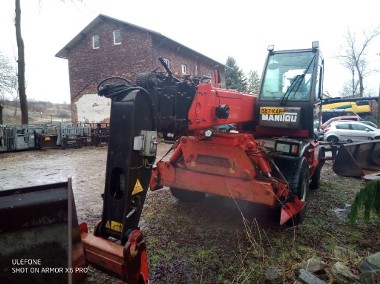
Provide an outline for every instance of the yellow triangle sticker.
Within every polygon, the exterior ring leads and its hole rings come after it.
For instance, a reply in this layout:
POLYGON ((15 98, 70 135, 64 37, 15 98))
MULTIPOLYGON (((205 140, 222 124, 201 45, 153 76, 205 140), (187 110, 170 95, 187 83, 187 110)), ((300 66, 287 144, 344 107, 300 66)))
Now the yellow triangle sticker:
POLYGON ((137 178, 137 180, 132 193, 131 195, 134 195, 139 193, 143 191, 144 190, 139 180, 137 178))

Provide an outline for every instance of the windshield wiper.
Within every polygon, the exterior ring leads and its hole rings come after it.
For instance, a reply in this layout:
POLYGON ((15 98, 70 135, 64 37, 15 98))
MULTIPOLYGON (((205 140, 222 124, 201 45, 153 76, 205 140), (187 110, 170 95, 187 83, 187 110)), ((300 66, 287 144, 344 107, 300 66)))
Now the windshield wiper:
POLYGON ((295 87, 297 87, 294 91, 293 97, 294 97, 300 87, 301 83, 311 66, 313 61, 314 61, 316 55, 314 55, 310 62, 308 66, 303 73, 304 74, 298 75, 296 75, 296 76, 291 84, 287 89, 283 96, 280 99, 280 103, 281 105, 285 105, 291 93, 295 87))
POLYGON ((281 105, 285 105, 291 93, 296 86, 297 86, 297 88, 294 92, 294 95, 298 90, 301 82, 305 75, 303 74, 301 75, 296 75, 295 79, 293 81, 290 86, 289 86, 284 94, 280 99, 280 103, 281 105), (298 83, 299 81, 300 83, 298 83))

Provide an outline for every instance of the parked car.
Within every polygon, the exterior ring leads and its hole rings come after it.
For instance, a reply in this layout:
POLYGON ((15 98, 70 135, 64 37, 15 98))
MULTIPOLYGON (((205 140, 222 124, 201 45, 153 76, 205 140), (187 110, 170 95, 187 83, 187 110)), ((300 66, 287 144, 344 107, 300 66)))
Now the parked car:
POLYGON ((324 139, 332 143, 333 144, 337 144, 338 142, 349 143, 359 141, 364 141, 369 140, 380 139, 380 129, 375 128, 371 126, 360 122, 354 121, 338 121, 330 124, 330 126, 325 129, 324 139))
POLYGON ((340 120, 348 121, 346 120, 353 121, 359 121, 361 120, 360 116, 356 115, 351 115, 353 116, 341 116, 333 117, 331 118, 321 125, 321 129, 324 130, 331 122, 336 121, 342 121, 340 120))
POLYGON ((375 128, 378 128, 378 125, 377 125, 371 121, 366 121, 362 120, 359 122, 366 124, 375 128))

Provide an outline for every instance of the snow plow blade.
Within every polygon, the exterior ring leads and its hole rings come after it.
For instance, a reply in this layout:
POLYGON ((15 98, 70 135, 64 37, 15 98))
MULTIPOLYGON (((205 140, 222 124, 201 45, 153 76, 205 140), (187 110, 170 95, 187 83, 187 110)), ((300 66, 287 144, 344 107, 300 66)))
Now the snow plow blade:
POLYGON ((72 195, 71 180, 65 182, 0 191, 0 269, 3 283, 82 283, 86 273, 84 254, 80 236, 80 232, 77 220, 74 201, 72 195))
POLYGON ((342 176, 351 177, 367 177, 380 178, 380 140, 370 141, 371 142, 354 143, 342 145, 339 147, 337 155, 333 165, 333 169, 335 173, 342 176))

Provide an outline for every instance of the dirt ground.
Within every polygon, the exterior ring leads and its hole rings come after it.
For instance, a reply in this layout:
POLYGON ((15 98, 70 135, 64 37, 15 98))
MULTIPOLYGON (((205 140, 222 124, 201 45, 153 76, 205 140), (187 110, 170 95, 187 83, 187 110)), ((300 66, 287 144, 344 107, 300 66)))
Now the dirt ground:
MULTIPOLYGON (((154 192, 148 193, 140 224, 146 239, 148 250, 151 283, 260 283, 267 267, 279 267, 284 283, 293 283, 297 272, 298 264, 309 257, 317 255, 327 261, 331 260, 331 248, 337 244, 357 250, 361 256, 380 250, 380 242, 378 238, 379 223, 374 223, 352 230, 347 223, 347 207, 364 182, 360 180, 340 177, 331 172, 331 164, 327 163, 322 172, 322 182, 320 190, 311 194, 307 215, 304 224, 296 229, 284 228, 265 220, 267 212, 261 208, 255 208, 248 217, 243 215, 241 211, 235 209, 236 205, 216 197, 210 197, 198 204, 184 204, 177 201, 167 188, 154 192)), ((102 201, 100 196, 104 188, 107 147, 84 147, 80 149, 53 149, 7 153, 0 153, 0 190, 65 181, 71 177, 79 222, 86 221, 91 227, 101 217, 102 201)), ((119 283, 116 279, 91 267, 87 279, 87 283, 119 283)), ((165 154, 171 145, 160 143, 157 160, 165 154)))

